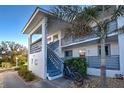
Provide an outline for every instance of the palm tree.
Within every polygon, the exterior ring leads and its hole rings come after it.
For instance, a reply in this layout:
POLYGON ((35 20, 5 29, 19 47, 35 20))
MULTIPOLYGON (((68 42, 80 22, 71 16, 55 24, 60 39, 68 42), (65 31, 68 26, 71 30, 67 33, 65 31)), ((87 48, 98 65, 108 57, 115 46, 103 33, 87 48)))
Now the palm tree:
POLYGON ((55 6, 52 10, 52 11, 58 18, 68 22, 72 24, 72 27, 66 30, 70 31, 72 31, 68 33, 81 32, 79 31, 83 32, 83 34, 87 35, 87 34, 92 32, 91 28, 90 23, 93 22, 98 26, 99 30, 100 31, 94 32, 99 38, 101 46, 101 77, 100 75, 101 83, 101 87, 106 87, 106 59, 105 46, 107 35, 107 26, 108 22, 110 22, 112 20, 117 18, 117 16, 119 16, 123 14, 124 14, 123 9, 124 11, 124 7, 120 6, 118 7, 117 11, 116 11, 111 15, 112 17, 106 20, 102 19, 106 16, 104 16, 106 10, 110 8, 112 6, 55 6), (101 17, 101 19, 98 18, 101 17), (114 13, 114 18, 113 16, 114 13), (86 33, 87 32, 89 33, 86 33))
POLYGON ((117 10, 115 12, 113 16, 114 17, 124 16, 124 5, 119 5, 118 7, 117 5, 117 10))

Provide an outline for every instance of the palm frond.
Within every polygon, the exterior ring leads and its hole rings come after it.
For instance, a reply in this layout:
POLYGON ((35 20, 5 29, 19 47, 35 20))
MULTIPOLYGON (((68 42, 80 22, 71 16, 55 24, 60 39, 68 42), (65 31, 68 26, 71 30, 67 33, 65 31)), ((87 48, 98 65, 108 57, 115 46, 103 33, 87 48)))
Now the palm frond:
POLYGON ((112 19, 114 19, 120 16, 124 16, 124 5, 119 5, 113 14, 112 19))

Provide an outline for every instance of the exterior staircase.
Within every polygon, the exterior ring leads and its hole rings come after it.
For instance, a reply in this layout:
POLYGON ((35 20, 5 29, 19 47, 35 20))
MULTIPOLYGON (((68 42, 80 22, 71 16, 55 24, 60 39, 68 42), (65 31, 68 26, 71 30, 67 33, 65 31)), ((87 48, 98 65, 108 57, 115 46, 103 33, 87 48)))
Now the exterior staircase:
MULTIPOLYGON (((47 76, 49 80, 53 80, 63 76, 63 67, 64 69, 63 61, 54 51, 51 47, 51 45, 48 45, 47 50, 47 76)), ((56 42, 55 43, 56 45, 56 42)))

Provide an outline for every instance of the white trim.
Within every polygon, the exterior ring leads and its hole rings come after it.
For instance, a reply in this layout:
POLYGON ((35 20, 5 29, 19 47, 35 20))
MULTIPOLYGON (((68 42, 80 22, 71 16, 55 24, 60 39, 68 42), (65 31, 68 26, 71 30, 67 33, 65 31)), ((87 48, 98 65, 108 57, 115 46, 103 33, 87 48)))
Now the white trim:
POLYGON ((49 77, 49 76, 47 72, 47 76, 49 80, 54 80, 58 78, 63 77, 63 74, 57 75, 53 77, 49 77))
POLYGON ((42 56, 42 60, 43 66, 42 64, 43 71, 42 69, 43 73, 43 77, 41 78, 46 79, 47 75, 46 76, 47 72, 47 29, 48 31, 47 26, 47 17, 44 17, 42 21, 42 44, 41 42, 42 46, 42 54, 41 58, 42 56))
POLYGON ((30 57, 30 51, 32 40, 32 35, 28 35, 28 69, 31 70, 29 67, 30 59, 29 61, 30 57))
POLYGON ((39 11, 39 10, 38 8, 31 18, 25 27, 24 26, 23 33, 24 33, 26 29, 34 18, 39 11))
POLYGON ((123 68, 124 64, 124 47, 123 49, 124 45, 124 41, 123 43, 124 39, 124 34, 119 34, 118 37, 118 42, 119 50, 119 54, 120 58, 119 56, 120 65, 120 69, 123 75, 124 75, 124 66, 123 68))
POLYGON ((42 20, 41 22, 39 22, 35 28, 33 28, 31 32, 29 32, 30 35, 34 33, 42 24, 42 20))
POLYGON ((53 43, 53 36, 58 34, 58 38, 60 39, 62 37, 59 38, 60 32, 62 31, 58 31, 54 33, 49 35, 49 33, 47 38, 50 38, 51 36, 51 40, 53 43))
MULTIPOLYGON (((74 43, 69 44, 67 45, 61 46, 62 48, 74 45, 87 42, 99 39, 99 37, 95 38, 93 38, 82 41, 74 43)), ((109 34, 108 37, 113 36, 118 34, 116 31, 115 33, 109 34)))

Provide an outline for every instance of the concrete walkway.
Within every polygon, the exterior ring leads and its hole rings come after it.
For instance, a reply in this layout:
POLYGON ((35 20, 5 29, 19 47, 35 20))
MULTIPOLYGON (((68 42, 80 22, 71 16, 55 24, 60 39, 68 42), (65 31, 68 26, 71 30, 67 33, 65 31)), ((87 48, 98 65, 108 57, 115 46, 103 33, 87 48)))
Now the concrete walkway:
POLYGON ((4 72, 3 75, 4 76, 3 85, 4 88, 26 88, 29 86, 26 86, 24 82, 23 83, 23 79, 22 81, 18 76, 16 72, 10 71, 8 72, 4 72))
POLYGON ((3 76, 4 75, 0 74, 0 88, 3 88, 3 76))
POLYGON ((45 88, 70 88, 71 86, 72 81, 69 80, 64 78, 59 78, 59 79, 48 81, 50 80, 40 80, 40 81, 33 84, 32 87, 36 88, 34 87, 38 88, 42 88, 40 87, 45 88))
POLYGON ((16 71, 8 71, 0 73, 0 87, 3 88, 65 88, 70 87, 71 83, 71 81, 66 79, 62 78, 55 80, 50 81, 48 80, 44 80, 40 79, 39 81, 29 84, 27 84, 24 82, 25 81, 21 79, 18 75, 16 71))

